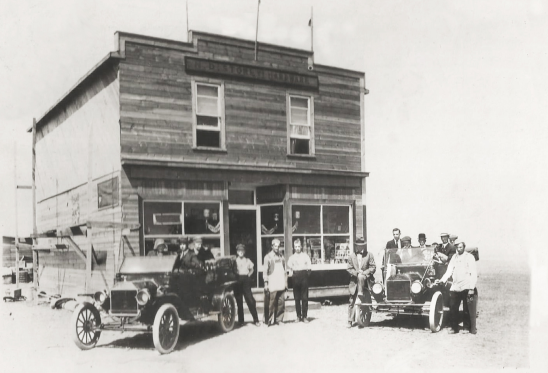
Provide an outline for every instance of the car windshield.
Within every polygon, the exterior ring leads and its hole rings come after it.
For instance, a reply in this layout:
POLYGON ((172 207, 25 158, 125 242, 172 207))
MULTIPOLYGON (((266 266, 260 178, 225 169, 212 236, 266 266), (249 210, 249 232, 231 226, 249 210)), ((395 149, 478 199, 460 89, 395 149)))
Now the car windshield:
POLYGON ((152 273, 160 273, 171 272, 177 256, 167 255, 169 256, 147 256, 125 257, 120 270, 120 274, 129 274, 152 273))
POLYGON ((388 264, 419 264, 428 263, 432 258, 434 251, 434 247, 428 246, 424 248, 417 248, 413 247, 408 249, 404 248, 398 249, 386 249, 385 252, 388 264))

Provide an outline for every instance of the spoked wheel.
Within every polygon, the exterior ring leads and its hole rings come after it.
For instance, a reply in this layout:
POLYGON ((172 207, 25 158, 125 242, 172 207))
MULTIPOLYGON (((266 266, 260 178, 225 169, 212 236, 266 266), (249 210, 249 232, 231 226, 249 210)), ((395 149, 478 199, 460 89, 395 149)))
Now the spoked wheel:
POLYGON ((99 312, 93 305, 85 303, 76 307, 71 318, 72 338, 75 344, 82 350, 88 350, 95 347, 99 339, 101 332, 99 328, 101 324, 101 320, 99 312))
POLYGON ((368 327, 370 323, 372 313, 369 309, 368 311, 369 306, 362 306, 356 305, 355 310, 356 320, 360 328, 368 327))
POLYGON ((221 309, 218 318, 219 326, 223 332, 227 332, 231 331, 234 327, 236 314, 235 299, 233 293, 224 293, 223 298, 221 304, 221 309))
POLYGON ((158 310, 155 317, 153 327, 153 340, 156 350, 162 354, 166 354, 172 351, 175 347, 178 341, 179 335, 179 326, 180 326, 178 313, 175 307, 170 304, 163 304, 158 310))
POLYGON ((429 315, 429 325, 431 332, 435 333, 441 330, 442 325, 444 317, 443 301, 443 297, 442 292, 438 291, 434 293, 430 306, 429 315))

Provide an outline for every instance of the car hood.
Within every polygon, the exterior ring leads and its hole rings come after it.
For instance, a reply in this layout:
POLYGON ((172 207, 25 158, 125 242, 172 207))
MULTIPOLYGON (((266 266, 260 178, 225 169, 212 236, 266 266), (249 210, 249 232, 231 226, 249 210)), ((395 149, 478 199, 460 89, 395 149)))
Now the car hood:
POLYGON ((126 257, 123 262, 121 267, 119 273, 123 275, 136 274, 161 273, 171 272, 173 268, 177 256, 174 255, 170 256, 152 256, 126 257))

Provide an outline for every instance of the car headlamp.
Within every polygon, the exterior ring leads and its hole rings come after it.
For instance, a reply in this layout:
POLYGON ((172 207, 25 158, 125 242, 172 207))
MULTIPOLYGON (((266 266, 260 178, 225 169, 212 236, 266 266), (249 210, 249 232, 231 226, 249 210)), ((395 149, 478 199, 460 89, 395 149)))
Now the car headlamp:
POLYGON ((149 290, 145 288, 140 290, 139 291, 136 296, 137 303, 141 306, 143 306, 147 304, 151 298, 149 290))
POLYGON ((411 286, 411 293, 415 295, 419 294, 422 291, 423 287, 422 283, 421 282, 417 280, 418 281, 413 282, 411 286))
POLYGON ((377 282, 372 286, 372 290, 374 294, 378 295, 382 293, 383 289, 383 288, 382 284, 377 282))
POLYGON ((99 303, 99 305, 101 305, 105 302, 107 297, 105 293, 101 291, 99 291, 94 294, 94 298, 95 302, 99 303))

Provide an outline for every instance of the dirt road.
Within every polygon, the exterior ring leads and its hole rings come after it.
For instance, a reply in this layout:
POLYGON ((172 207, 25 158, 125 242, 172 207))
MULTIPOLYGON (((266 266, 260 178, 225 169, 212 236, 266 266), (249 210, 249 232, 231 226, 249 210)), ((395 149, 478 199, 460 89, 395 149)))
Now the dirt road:
POLYGON ((477 335, 466 334, 448 335, 446 329, 433 335, 426 327, 426 319, 415 316, 395 317, 373 314, 371 327, 346 329, 345 321, 347 305, 343 302, 311 311, 312 322, 308 324, 296 323, 292 314, 283 325, 267 328, 248 324, 224 335, 218 331, 214 322, 192 323, 181 327, 180 339, 175 351, 168 355, 160 355, 154 350, 151 334, 125 333, 103 333, 97 347, 89 351, 79 351, 69 337, 71 311, 65 310, 53 310, 47 305, 35 305, 31 302, 6 303, 2 305, 0 350, 2 357, 1 372, 158 372, 271 372, 278 371, 293 372, 298 370, 316 372, 378 369, 382 371, 438 371, 464 368, 481 369, 528 368, 528 330, 529 278, 525 272, 509 273, 500 268, 483 268, 479 282, 480 299, 477 335))

